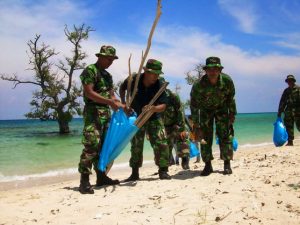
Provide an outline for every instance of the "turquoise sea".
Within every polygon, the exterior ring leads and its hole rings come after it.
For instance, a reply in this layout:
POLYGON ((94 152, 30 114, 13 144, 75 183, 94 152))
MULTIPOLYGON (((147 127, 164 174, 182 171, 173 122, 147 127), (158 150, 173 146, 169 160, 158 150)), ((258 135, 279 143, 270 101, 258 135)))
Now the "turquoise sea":
MULTIPOLYGON (((0 120, 0 182, 16 180, 23 180, 32 177, 52 176, 58 174, 73 173, 77 173, 77 166, 82 149, 81 140, 81 136, 83 125, 82 119, 74 119, 70 124, 71 134, 67 135, 59 135, 57 121, 23 120, 0 120)), ((239 147, 238 151, 245 151, 252 146, 272 144, 273 123, 276 118, 276 113, 251 113, 247 114, 238 114, 236 119, 235 128, 235 135, 239 143, 239 147)), ((115 162, 115 166, 128 166, 128 161, 130 156, 129 145, 126 148, 115 162)), ((149 143, 145 140, 144 155, 145 160, 153 160, 153 153, 149 143)), ((218 149, 215 145, 214 150, 218 149)))

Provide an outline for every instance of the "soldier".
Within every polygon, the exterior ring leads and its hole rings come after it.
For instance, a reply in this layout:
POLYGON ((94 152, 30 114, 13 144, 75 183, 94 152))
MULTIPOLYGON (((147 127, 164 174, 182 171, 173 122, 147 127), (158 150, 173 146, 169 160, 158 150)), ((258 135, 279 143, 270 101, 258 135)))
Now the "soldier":
MULTIPOLYGON (((134 181, 139 180, 139 169, 142 165, 143 161, 143 149, 145 133, 147 132, 152 147, 154 151, 156 165, 159 167, 158 173, 160 179, 172 179, 168 173, 169 151, 164 127, 160 114, 162 112, 166 109, 167 97, 165 91, 157 100, 152 108, 154 114, 150 118, 131 140, 131 150, 130 167, 132 167, 132 173, 129 178, 124 181, 134 181)), ((160 61, 153 59, 149 59, 144 68, 144 73, 142 73, 138 84, 138 91, 132 102, 132 107, 138 116, 146 108, 148 104, 160 88, 164 80, 159 77, 162 73, 162 64, 160 61)), ((127 89, 127 78, 120 87, 120 96, 123 103, 125 103, 125 92, 127 89)), ((134 84, 136 77, 135 75, 132 82, 134 84)))
POLYGON ((170 158, 169 163, 174 165, 174 159, 172 153, 173 146, 176 151, 176 156, 181 157, 182 159, 181 165, 184 170, 189 169, 189 146, 187 142, 187 137, 185 128, 185 124, 182 106, 179 96, 171 91, 172 90, 167 89, 166 92, 168 100, 167 108, 162 115, 163 120, 166 131, 168 143, 170 158))
POLYGON ((299 97, 300 99, 299 92, 299 86, 295 84, 296 82, 294 75, 288 75, 285 81, 288 84, 288 88, 285 89, 281 97, 278 110, 278 117, 281 117, 281 114, 284 113, 284 124, 287 130, 288 136, 288 142, 285 146, 293 146, 294 134, 294 122, 296 122, 297 129, 299 130, 300 128, 300 106, 299 97))
POLYGON ((224 175, 233 173, 230 165, 230 161, 233 157, 232 139, 230 137, 229 127, 234 123, 236 113, 235 94, 235 89, 234 84, 229 75, 222 73, 223 67, 219 58, 217 57, 210 57, 206 59, 206 64, 204 67, 206 74, 202 76, 199 80, 194 83, 191 92, 191 111, 196 137, 201 144, 201 155, 205 165, 204 169, 201 173, 202 176, 207 176, 213 172, 211 161, 213 158, 212 152, 213 134, 213 126, 214 120, 216 125, 216 132, 219 138, 221 155, 221 159, 224 160, 224 175))
POLYGON ((78 170, 81 175, 79 190, 82 194, 93 194, 94 191, 89 181, 89 175, 92 174, 91 170, 93 165, 97 175, 96 186, 107 185, 112 185, 119 184, 119 181, 110 179, 104 172, 99 171, 97 167, 99 159, 100 150, 105 138, 105 133, 107 130, 111 115, 109 105, 113 110, 117 110, 120 107, 125 107, 115 97, 113 89, 113 82, 111 74, 106 71, 117 57, 115 48, 111 46, 102 46, 99 53, 95 53, 98 58, 96 63, 92 64, 85 68, 80 77, 83 86, 84 100, 85 104, 83 116, 84 122, 83 135, 82 142, 84 146, 80 159, 78 170))

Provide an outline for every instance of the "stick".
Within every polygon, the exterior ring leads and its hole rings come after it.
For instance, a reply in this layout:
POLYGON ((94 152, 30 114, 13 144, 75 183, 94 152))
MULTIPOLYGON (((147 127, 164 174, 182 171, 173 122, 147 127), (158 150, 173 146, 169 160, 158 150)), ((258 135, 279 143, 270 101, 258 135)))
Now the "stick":
POLYGON ((148 39, 145 53, 144 55, 142 51, 142 57, 141 61, 137 75, 134 86, 134 89, 130 99, 130 101, 128 105, 130 107, 135 96, 136 95, 139 81, 142 69, 146 59, 151 46, 152 37, 155 30, 157 24, 162 13, 161 10, 161 0, 158 0, 157 4, 156 15, 155 19, 152 26, 148 39))
POLYGON ((127 86, 126 101, 126 108, 129 108, 130 104, 129 106, 129 102, 131 101, 131 92, 132 76, 130 63, 132 54, 130 54, 130 56, 128 60, 129 73, 127 86))

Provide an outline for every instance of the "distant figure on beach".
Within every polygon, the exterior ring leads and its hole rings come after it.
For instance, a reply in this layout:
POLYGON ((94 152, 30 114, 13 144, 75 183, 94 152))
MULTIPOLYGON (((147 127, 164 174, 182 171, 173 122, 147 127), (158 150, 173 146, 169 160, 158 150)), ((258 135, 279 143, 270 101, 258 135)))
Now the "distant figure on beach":
POLYGON ((175 148, 176 154, 176 159, 178 155, 178 157, 182 158, 181 165, 184 170, 189 169, 189 146, 187 142, 188 137, 187 132, 185 128, 185 124, 183 108, 180 99, 178 95, 174 93, 168 88, 166 91, 168 102, 166 110, 162 114, 164 124, 166 131, 170 156, 170 160, 169 161, 170 165, 174 165, 175 161, 172 152, 173 148, 175 148))
POLYGON ((284 124, 287 130, 288 136, 288 142, 285 146, 293 146, 294 134, 294 122, 296 123, 296 127, 300 132, 300 87, 296 84, 296 80, 294 76, 295 75, 288 75, 285 80, 285 81, 288 85, 288 86, 284 91, 281 97, 278 110, 278 117, 281 117, 282 113, 284 113, 284 124))
MULTIPOLYGON (((129 162, 132 172, 129 178, 124 181, 135 181, 140 179, 139 174, 139 168, 142 167, 143 161, 143 150, 145 133, 147 133, 154 152, 156 165, 159 167, 158 173, 160 179, 172 179, 168 173, 169 157, 169 152, 164 125, 160 113, 166 109, 167 100, 165 91, 156 101, 152 109, 154 113, 150 118, 136 134, 131 141, 131 157, 129 162)), ((131 106, 138 116, 146 109, 148 104, 161 87, 164 81, 160 76, 163 74, 162 69, 162 64, 160 61, 153 59, 149 59, 144 68, 144 73, 141 74, 138 85, 137 93, 134 98, 131 106)), ((120 87, 120 96, 123 104, 125 102, 125 94, 127 87, 128 79, 126 79, 120 87)), ((137 76, 133 76, 132 84, 134 84, 137 76)), ((131 85, 132 89, 131 92, 133 92, 134 85, 131 85)))
POLYGON ((107 176, 105 172, 99 171, 97 167, 99 159, 99 155, 111 117, 110 106, 113 110, 117 110, 120 107, 124 108, 120 101, 115 98, 113 87, 113 80, 111 74, 105 70, 110 67, 114 60, 118 59, 115 48, 111 46, 107 46, 103 45, 100 49, 100 52, 95 54, 98 58, 97 62, 86 67, 80 76, 83 87, 84 101, 85 103, 83 116, 84 124, 82 142, 84 146, 80 159, 78 170, 81 175, 79 190, 82 194, 93 194, 94 191, 89 181, 89 175, 92 174, 92 166, 94 166, 97 176, 96 186, 109 185, 114 185, 119 184, 119 180, 113 180, 107 176))
POLYGON ((221 155, 221 159, 224 160, 224 175, 233 173, 229 161, 233 159, 233 153, 232 140, 230 137, 230 126, 234 123, 236 114, 235 91, 234 84, 230 76, 222 72, 223 67, 219 58, 217 57, 208 57, 206 60, 206 65, 203 67, 206 73, 197 81, 194 84, 191 91, 191 113, 194 126, 194 132, 198 141, 200 141, 201 147, 201 156, 205 164, 203 171, 201 172, 201 176, 207 176, 213 172, 211 161, 214 159, 212 154, 213 130, 214 120, 216 125, 216 132, 219 140, 221 155))

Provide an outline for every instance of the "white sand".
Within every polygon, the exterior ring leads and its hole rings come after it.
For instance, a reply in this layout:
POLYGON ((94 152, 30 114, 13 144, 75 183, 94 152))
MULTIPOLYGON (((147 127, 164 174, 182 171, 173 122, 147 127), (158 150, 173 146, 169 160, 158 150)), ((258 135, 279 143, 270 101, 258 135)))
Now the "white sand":
MULTIPOLYGON (((272 146, 239 149, 236 153, 232 164, 233 174, 229 176, 223 176, 223 161, 216 158, 213 162, 214 173, 207 177, 200 177, 200 172, 203 168, 203 162, 197 165, 193 163, 195 159, 191 159, 191 171, 182 171, 180 166, 170 166, 170 173, 172 180, 159 180, 157 175, 152 175, 158 170, 153 164, 141 168, 141 181, 112 186, 97 188, 94 195, 82 195, 78 192, 79 176, 64 178, 50 178, 41 182, 30 182, 16 189, 8 185, 0 191, 0 225, 5 224, 95 224, 131 224, 229 224, 295 224, 300 225, 300 141, 296 140, 294 147, 286 147, 276 148, 272 146), (33 187, 24 187, 29 185, 33 187)), ((114 178, 125 179, 130 175, 130 168, 119 170, 113 169, 109 175, 114 178)), ((95 182, 94 175, 91 180, 95 182)))

